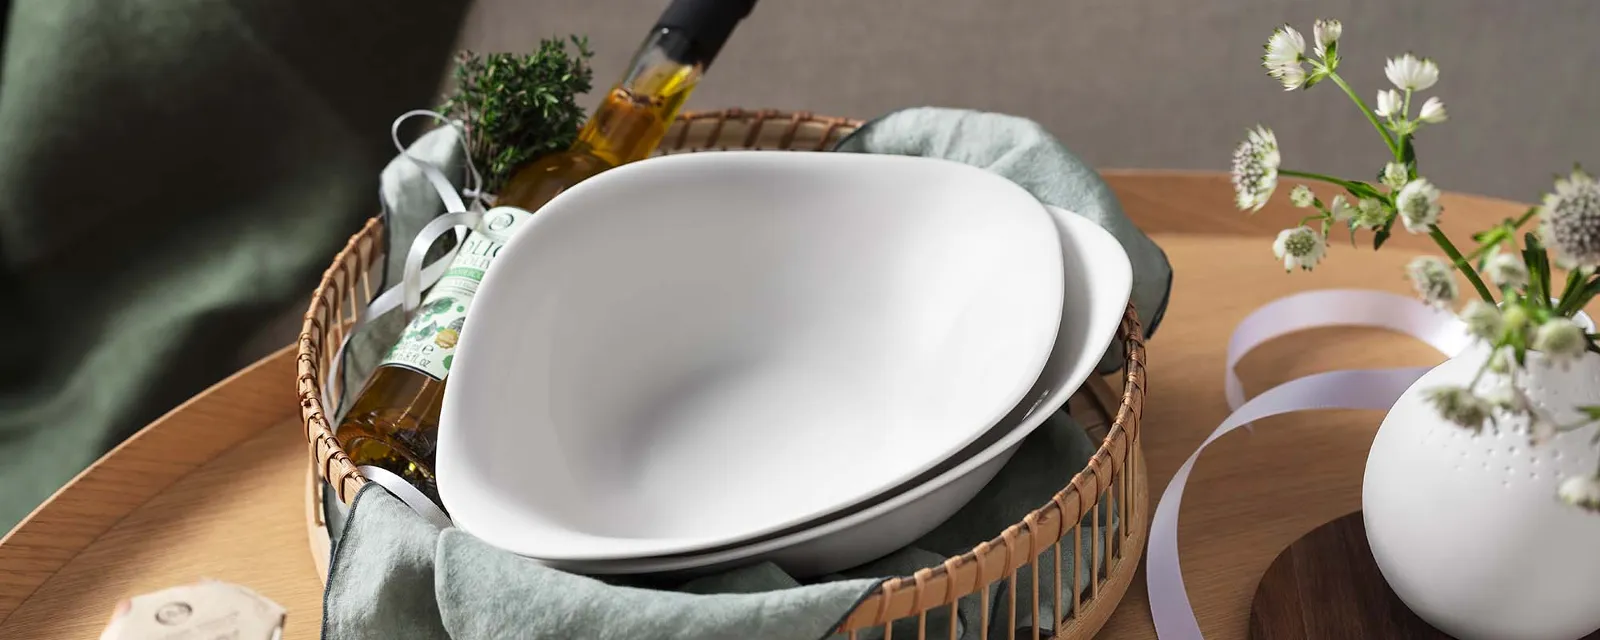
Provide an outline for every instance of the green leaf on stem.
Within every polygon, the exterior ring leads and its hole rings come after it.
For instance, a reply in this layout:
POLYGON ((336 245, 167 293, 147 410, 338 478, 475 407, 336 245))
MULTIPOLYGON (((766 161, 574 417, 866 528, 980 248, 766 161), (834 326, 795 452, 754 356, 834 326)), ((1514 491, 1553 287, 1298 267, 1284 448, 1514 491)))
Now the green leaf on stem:
POLYGON ((1579 301, 1578 296, 1582 295, 1585 284, 1583 280, 1583 273, 1579 270, 1575 270, 1568 273, 1567 281, 1563 289, 1557 309, 1557 313, 1564 316, 1570 316, 1585 304, 1588 300, 1579 301))
POLYGON ((1589 282, 1576 287, 1572 286, 1570 276, 1568 290, 1564 295, 1561 302, 1562 314, 1569 317, 1584 309, 1595 297, 1600 296, 1600 274, 1591 278, 1589 282))
POLYGON ((1528 233, 1524 237, 1525 247, 1522 254, 1529 269, 1530 284, 1528 290, 1531 295, 1538 295, 1534 300, 1535 304, 1543 308, 1549 308, 1551 301, 1550 263, 1547 252, 1540 242, 1536 234, 1528 233))
POLYGON ((1355 181, 1350 181, 1343 184, 1348 192, 1357 198, 1382 198, 1382 194, 1374 187, 1366 183, 1355 181))
POLYGON ((1374 243, 1373 247, 1375 251, 1380 249, 1390 236, 1394 225, 1399 216, 1396 214, 1387 221, 1382 228, 1377 231, 1374 236, 1374 243))

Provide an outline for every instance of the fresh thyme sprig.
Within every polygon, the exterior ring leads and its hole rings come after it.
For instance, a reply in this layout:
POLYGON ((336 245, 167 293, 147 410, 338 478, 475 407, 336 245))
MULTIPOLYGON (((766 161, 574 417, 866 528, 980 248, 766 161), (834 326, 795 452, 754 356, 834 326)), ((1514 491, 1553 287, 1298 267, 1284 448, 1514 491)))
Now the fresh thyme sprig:
POLYGON ((546 154, 570 147, 586 114, 576 98, 592 89, 592 70, 587 63, 593 54, 585 38, 573 36, 566 40, 545 39, 533 54, 461 52, 454 71, 455 88, 440 108, 451 118, 462 122, 472 160, 484 173, 485 189, 492 193, 499 189, 517 167, 546 154), (567 50, 569 41, 575 51, 567 50))

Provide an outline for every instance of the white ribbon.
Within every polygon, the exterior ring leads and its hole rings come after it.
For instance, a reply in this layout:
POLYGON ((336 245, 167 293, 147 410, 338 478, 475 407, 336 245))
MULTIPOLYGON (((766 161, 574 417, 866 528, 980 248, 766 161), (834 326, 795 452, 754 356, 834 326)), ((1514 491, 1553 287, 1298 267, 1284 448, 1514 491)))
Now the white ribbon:
POLYGON ((410 118, 426 116, 455 127, 461 126, 435 111, 413 110, 396 118, 391 125, 391 140, 400 155, 417 167, 445 205, 446 212, 431 221, 421 229, 408 248, 400 285, 388 287, 366 305, 356 309, 351 328, 347 331, 330 364, 323 386, 324 399, 334 397, 332 390, 342 379, 343 359, 350 341, 367 322, 400 307, 406 316, 410 316, 420 304, 422 292, 439 280, 450 266, 463 240, 480 219, 484 209, 481 175, 473 164, 464 134, 460 137, 468 185, 459 195, 450 181, 438 167, 411 154, 400 138, 399 128, 410 118), (456 246, 431 265, 422 264, 428 252, 440 237, 452 231, 456 233, 456 246))
POLYGON ((446 513, 424 494, 402 478, 386 469, 374 466, 361 466, 356 469, 369 480, 382 486, 438 529, 452 528, 453 524, 446 513))
POLYGON ((1177 528, 1182 496, 1194 464, 1205 448, 1224 434, 1263 418, 1306 410, 1339 409, 1387 410, 1430 367, 1336 371, 1309 375, 1281 384, 1246 402, 1234 366, 1254 348, 1277 337, 1313 328, 1351 326, 1387 329, 1419 339, 1449 357, 1463 351, 1471 341, 1459 319, 1410 297, 1375 291, 1353 290, 1318 290, 1284 297, 1257 310, 1238 325, 1229 341, 1224 389, 1232 413, 1207 437, 1178 470, 1163 493, 1152 520, 1147 559, 1147 590, 1157 636, 1166 640, 1189 640, 1203 638, 1187 595, 1178 558, 1177 528))
MULTIPOLYGON (((341 380, 344 356, 351 339, 370 319, 382 316, 399 307, 408 318, 421 304, 422 292, 439 280, 448 269, 462 242, 481 219, 484 208, 481 176, 473 163, 463 135, 461 139, 468 178, 468 186, 460 193, 438 167, 411 154, 400 140, 399 130, 405 121, 418 116, 426 116, 456 127, 460 125, 435 112, 415 109, 396 118, 391 127, 391 139, 399 153, 419 169, 443 202, 446 212, 432 220, 421 229, 408 248, 400 284, 387 288, 366 305, 357 309, 351 326, 333 357, 324 380, 324 398, 334 397, 330 390, 341 380), (432 264, 423 265, 428 252, 440 237, 453 231, 456 235, 456 247, 432 264)), ((364 477, 384 487, 432 524, 442 529, 452 526, 448 515, 423 493, 395 474, 376 466, 359 466, 358 470, 364 477)))

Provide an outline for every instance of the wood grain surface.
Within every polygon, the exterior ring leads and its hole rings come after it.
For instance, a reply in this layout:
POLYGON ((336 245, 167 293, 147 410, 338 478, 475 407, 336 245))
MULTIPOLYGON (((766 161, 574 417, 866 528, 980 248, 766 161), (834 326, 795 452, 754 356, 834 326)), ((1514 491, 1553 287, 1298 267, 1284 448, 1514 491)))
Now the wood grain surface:
MULTIPOLYGON (((1437 630, 1413 613, 1386 584, 1367 544, 1361 512, 1356 512, 1322 525, 1303 536, 1277 556, 1259 582, 1253 599, 1250 626, 1250 640, 1347 640, 1353 638, 1368 640, 1453 640, 1451 636, 1437 630)), ((1600 631, 1586 636, 1585 640, 1600 640, 1600 631)))
MULTIPOLYGON (((317 638, 322 588, 310 557, 304 508, 306 446, 296 423, 292 357, 281 351, 167 416, 97 463, 0 542, 0 638, 92 638, 119 598, 204 576, 236 581, 256 589, 290 609, 286 639, 317 638)), ((1172 303, 1149 349, 1150 393, 1145 412, 1143 439, 1152 493, 1158 496, 1175 470, 1227 413, 1222 384, 1226 341, 1234 325, 1257 307, 1281 296, 1309 288, 1358 287, 1407 292, 1400 266, 1418 253, 1434 253, 1426 238, 1400 233, 1381 253, 1337 243, 1317 272, 1285 274, 1269 250, 1272 236, 1299 218, 1280 195, 1267 209, 1250 216, 1234 211, 1226 175, 1138 171, 1107 173, 1128 214, 1166 250, 1177 274, 1172 303)), ((1359 508, 1359 486, 1365 455, 1381 416, 1375 412, 1304 413, 1261 421, 1252 433, 1233 434, 1210 447, 1192 476, 1180 526, 1180 546, 1188 589, 1207 638, 1246 638, 1253 588, 1279 551, 1309 530, 1359 508)), ((1240 374, 1251 394, 1300 375, 1337 368, 1434 364, 1442 358, 1422 344, 1378 331, 1325 330, 1291 336, 1266 345, 1241 364, 1240 374)), ((1444 226, 1462 243, 1473 230, 1526 209, 1521 204, 1450 194, 1445 200, 1444 226)), ((1141 574, 1099 637, 1118 640, 1154 638, 1141 574)))

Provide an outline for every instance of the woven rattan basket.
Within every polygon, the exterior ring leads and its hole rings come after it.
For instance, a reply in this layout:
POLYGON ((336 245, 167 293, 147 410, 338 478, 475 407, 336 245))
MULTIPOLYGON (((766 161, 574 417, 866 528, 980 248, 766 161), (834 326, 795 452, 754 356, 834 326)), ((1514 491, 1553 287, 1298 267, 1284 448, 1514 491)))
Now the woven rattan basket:
MULTIPOLYGON (((928 613, 953 606, 962 597, 980 597, 987 615, 989 584, 1016 580, 1031 571, 1032 594, 1004 588, 1008 602, 993 611, 1011 617, 1013 630, 1020 611, 1040 611, 1039 559, 1070 554, 1073 567, 1092 566, 1088 588, 1056 593, 1052 611, 1067 613, 1051 627, 1055 638, 1089 639, 1101 628, 1131 582, 1148 533, 1148 489, 1140 447, 1140 422, 1145 386, 1144 347, 1137 317, 1130 306, 1118 331, 1126 359, 1117 394, 1102 379, 1092 379, 1079 396, 1098 406, 1106 420, 1086 422, 1102 443, 1087 465, 1049 501, 991 539, 937 567, 885 582, 879 590, 858 604, 837 629, 852 640, 868 629, 881 628, 886 639, 894 622, 915 622, 917 638, 955 638, 955 615, 948 629, 928 628, 928 613), (1101 504, 1109 505, 1118 526, 1100 526, 1101 504), (1072 525, 1090 518, 1088 557, 1083 557, 1085 527, 1072 525)), ((331 375, 332 358, 359 309, 377 295, 375 267, 382 265, 382 225, 376 217, 357 233, 335 259, 315 291, 299 337, 297 386, 314 470, 346 504, 366 482, 341 449, 325 409, 338 406, 338 397, 323 397, 324 376, 331 375)), ((667 134, 660 153, 737 149, 825 150, 861 125, 859 121, 800 113, 730 110, 684 114, 667 134)), ((1055 583, 1062 584, 1059 561, 1052 561, 1055 583)), ((1030 636, 1037 640, 1042 632, 1034 626, 1030 636)))

